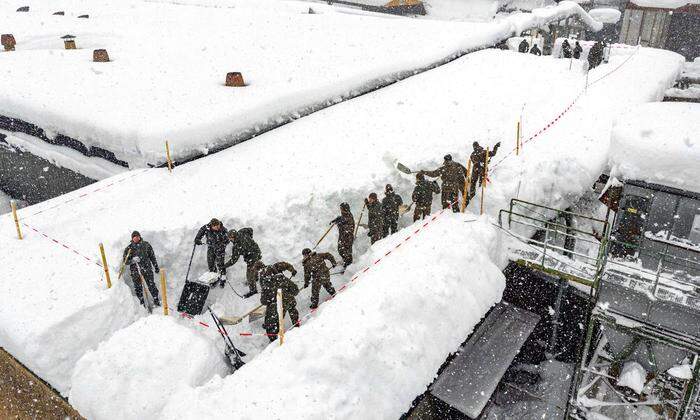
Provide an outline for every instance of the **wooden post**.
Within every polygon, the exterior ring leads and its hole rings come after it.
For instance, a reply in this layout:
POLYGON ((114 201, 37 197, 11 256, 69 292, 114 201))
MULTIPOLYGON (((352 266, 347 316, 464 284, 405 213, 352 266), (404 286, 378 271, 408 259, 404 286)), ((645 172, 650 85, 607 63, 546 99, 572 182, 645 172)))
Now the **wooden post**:
POLYGON ((166 316, 170 315, 169 314, 168 303, 167 299, 166 278, 165 269, 160 268, 160 279, 162 300, 163 314, 166 316))
POLYGON ((467 167, 466 169, 467 173, 465 179, 464 188, 463 192, 461 212, 465 212, 467 205, 467 197, 469 193, 469 188, 471 181, 471 160, 472 159, 468 158, 467 167))
POLYGON ((519 157, 520 149, 521 129, 521 122, 520 119, 517 123, 516 130, 516 155, 518 155, 519 157))
POLYGON ((484 210, 484 206, 485 190, 487 181, 488 173, 489 151, 488 147, 486 150, 486 154, 484 164, 484 171, 482 179, 481 197, 480 210, 480 214, 483 214, 484 210))
POLYGON ((166 139, 165 143, 166 149, 166 153, 168 168, 169 172, 172 172, 173 166, 173 165, 170 152, 169 143, 166 139))
POLYGON ((22 241, 23 237, 20 226, 19 221, 17 214, 17 209, 15 200, 11 200, 10 203, 13 216, 16 228, 18 239, 22 241))
POLYGON ((279 324, 278 336, 280 347, 284 342, 284 333, 285 335, 284 325, 283 298, 282 290, 278 288, 277 293, 277 308, 279 324))
POLYGON ((102 262, 102 263, 106 278, 107 286, 108 289, 111 288, 111 282, 109 270, 103 244, 101 243, 100 242, 99 246, 102 262))

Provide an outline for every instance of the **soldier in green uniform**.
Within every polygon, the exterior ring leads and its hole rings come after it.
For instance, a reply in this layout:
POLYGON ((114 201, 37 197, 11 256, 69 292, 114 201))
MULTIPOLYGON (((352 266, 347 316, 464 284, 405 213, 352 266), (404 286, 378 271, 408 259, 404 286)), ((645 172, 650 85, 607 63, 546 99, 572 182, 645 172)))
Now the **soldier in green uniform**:
POLYGON ((244 228, 237 231, 232 229, 228 231, 227 236, 232 245, 232 254, 230 259, 225 265, 225 267, 232 267, 242 255, 247 267, 246 272, 246 279, 250 291, 243 297, 249 297, 257 293, 257 287, 256 283, 257 277, 255 269, 253 268, 255 263, 261 259, 261 252, 258 244, 254 241, 252 228, 244 228))
POLYGON ((430 215, 433 197, 433 194, 438 194, 440 191, 439 187, 435 181, 427 181, 421 171, 416 174, 416 184, 412 194, 412 200, 415 204, 415 206, 413 218, 414 222, 420 219, 422 219, 430 215))
POLYGON ((383 214, 382 207, 378 200, 376 193, 372 193, 365 199, 365 203, 368 213, 368 224, 369 230, 368 235, 370 238, 372 244, 383 238, 383 214))
POLYGON ((442 190, 441 201, 444 210, 452 205, 453 212, 459 212, 458 198, 460 190, 463 194, 465 180, 467 173, 466 168, 462 165, 453 161, 452 156, 449 154, 444 156, 444 161, 442 166, 432 171, 428 171, 424 172, 425 176, 432 177, 440 177, 442 181, 442 190))
POLYGON ((332 297, 336 292, 330 280, 330 273, 329 268, 326 264, 326 260, 330 263, 332 267, 336 267, 336 259, 329 253, 320 253, 312 252, 309 248, 305 248, 302 252, 304 272, 304 288, 308 287, 310 282, 312 286, 311 304, 310 308, 314 309, 318 307, 320 290, 322 286, 332 297))
POLYGON ((298 273, 293 266, 286 262, 278 262, 268 266, 259 259, 254 265, 261 288, 261 304, 266 306, 265 316, 263 325, 268 335, 269 341, 274 341, 279 330, 279 315, 277 311, 277 290, 282 289, 282 296, 283 316, 288 312, 293 324, 297 325, 299 321, 299 314, 297 308, 296 296, 299 292, 298 286, 283 274, 288 270, 293 278, 298 273))
POLYGON ((160 306, 159 296, 159 292, 154 281, 154 276, 153 271, 159 274, 159 267, 152 247, 149 242, 142 240, 140 233, 137 231, 133 231, 131 237, 131 242, 125 249, 123 255, 123 259, 130 268, 131 277, 134 285, 134 290, 141 304, 145 305, 143 290, 143 282, 145 282, 152 297, 155 306, 160 306))

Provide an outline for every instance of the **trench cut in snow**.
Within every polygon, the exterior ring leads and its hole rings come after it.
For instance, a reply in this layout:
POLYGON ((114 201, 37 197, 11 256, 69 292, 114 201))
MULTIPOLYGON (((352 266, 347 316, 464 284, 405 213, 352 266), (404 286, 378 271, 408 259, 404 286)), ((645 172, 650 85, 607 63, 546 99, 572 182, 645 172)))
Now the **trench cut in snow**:
POLYGON ((358 265, 371 267, 300 327, 287 333, 283 347, 274 343, 235 374, 222 380, 216 379, 201 387, 185 389, 171 397, 160 418, 256 419, 269 417, 273 412, 276 418, 295 419, 360 418, 397 418, 408 409, 415 396, 423 392, 432 381, 436 372, 450 353, 456 350, 492 305, 500 301, 506 280, 495 262, 499 257, 499 233, 486 218, 475 219, 473 215, 454 214, 445 212, 410 240, 404 240, 424 223, 419 222, 376 244, 362 258, 358 265))

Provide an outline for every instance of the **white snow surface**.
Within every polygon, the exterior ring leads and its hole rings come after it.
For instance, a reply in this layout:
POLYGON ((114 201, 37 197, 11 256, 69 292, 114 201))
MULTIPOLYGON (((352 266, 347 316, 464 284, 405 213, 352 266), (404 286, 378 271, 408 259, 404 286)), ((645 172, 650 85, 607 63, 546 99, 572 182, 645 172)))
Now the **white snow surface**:
POLYGON ((358 278, 349 288, 327 304, 309 322, 286 335, 284 345, 272 344, 261 354, 233 375, 221 380, 217 378, 203 387, 182 390, 170 399, 160 418, 258 419, 273 416, 282 419, 374 418, 397 418, 409 408, 413 398, 425 390, 448 355, 455 350, 494 303, 500 301, 506 280, 494 261, 499 259, 500 250, 497 230, 490 225, 486 216, 474 222, 474 216, 446 212, 413 239, 394 249, 423 222, 418 222, 374 246, 359 262, 359 266, 370 265, 371 269, 358 278), (395 251, 378 264, 371 264, 390 250, 395 251))
MULTIPOLYGON (((337 213, 337 203, 347 200, 358 218, 363 198, 369 191, 380 191, 388 181, 407 201, 413 180, 397 173, 393 166, 396 159, 415 169, 435 169, 449 151, 457 161, 466 162, 473 139, 489 147, 500 139, 504 144, 495 159, 484 209, 493 216, 514 196, 563 209, 587 191, 606 165, 612 118, 634 104, 660 99, 679 71, 683 58, 671 52, 643 48, 614 50, 609 62, 590 72, 588 90, 563 117, 546 132, 525 145, 520 157, 507 153, 515 147, 515 122, 522 113, 525 138, 553 120, 582 91, 585 78, 579 66, 569 70, 569 61, 496 50, 481 51, 367 95, 318 112, 232 148, 176 168, 171 175, 164 168, 132 171, 20 211, 26 234, 25 241, 16 240, 11 217, 0 217, 0 231, 4 252, 0 254, 0 265, 11 282, 0 282, 0 308, 0 344, 63 393, 70 391, 72 373, 78 358, 145 313, 122 281, 114 278, 131 231, 137 229, 153 245, 161 266, 168 271, 168 294, 174 307, 182 288, 195 232, 212 217, 222 218, 228 227, 252 226, 267 263, 285 259, 299 266, 301 248, 314 244, 337 213), (99 241, 105 244, 115 286, 106 291, 102 270, 97 264, 99 241), (94 260, 90 262, 26 227, 30 226, 94 260)), ((254 302, 242 302, 226 288, 213 298, 223 316, 242 315, 254 302)), ((245 290, 241 262, 229 270, 229 281, 240 291, 245 290)), ((255 337, 241 343, 244 351, 254 355, 264 347, 267 338, 255 337)), ((365 231, 360 229, 354 255, 359 256, 369 248, 365 231)), ((192 267, 193 279, 206 269, 205 257, 198 252, 192 267)), ((334 250, 335 231, 320 245, 320 250, 334 250)), ((300 310, 308 301, 308 290, 300 293, 300 310)), ((333 277, 336 289, 350 277, 333 277)), ((260 330, 259 323, 240 327, 260 330)), ((476 199, 469 211, 479 211, 476 199)))
POLYGON ((693 191, 700 192, 700 104, 675 102, 664 102, 647 104, 631 107, 627 112, 616 119, 613 127, 610 154, 611 175, 621 179, 640 180, 693 191))
POLYGON ((621 13, 618 9, 610 8, 598 8, 588 11, 589 15, 594 19, 605 24, 614 24, 618 22, 621 17, 621 13))
POLYGON ((202 385, 215 376, 225 376, 228 372, 221 350, 211 337, 200 333, 189 326, 179 322, 176 318, 159 315, 153 315, 141 319, 126 328, 118 331, 95 350, 84 355, 77 364, 72 379, 73 386, 70 393, 69 402, 85 417, 91 419, 152 419, 157 417, 170 397, 181 390, 202 385))
POLYGON ((626 362, 623 367, 621 372, 617 380, 617 385, 627 387, 639 394, 641 394, 645 384, 646 384, 646 378, 647 374, 644 368, 639 363, 631 361, 633 362, 626 362))
POLYGON ((87 146, 105 147, 133 168, 165 162, 164 141, 169 140, 174 160, 207 153, 213 147, 231 145, 270 126, 295 118, 310 107, 327 106, 384 82, 445 59, 461 51, 489 46, 525 29, 577 13, 592 26, 600 25, 573 2, 562 2, 558 6, 516 14, 496 23, 472 23, 403 18, 382 14, 354 13, 321 4, 314 4, 315 14, 308 14, 309 3, 272 0, 208 0, 151 2, 144 0, 13 0, 0 3, 0 17, 4 33, 13 33, 17 41, 15 52, 0 54, 3 76, 0 80, 0 114, 30 122, 50 131, 77 139, 87 146), (226 72, 241 71, 247 87, 230 88, 223 86, 226 72), (111 63, 92 63, 92 49, 107 48, 111 63), (76 35, 77 50, 64 50, 60 37, 66 34, 76 35), (29 13, 16 13, 16 7, 30 5, 29 13), (66 16, 52 16, 55 10, 65 10, 66 16), (81 13, 90 13, 90 19, 76 19, 81 13))

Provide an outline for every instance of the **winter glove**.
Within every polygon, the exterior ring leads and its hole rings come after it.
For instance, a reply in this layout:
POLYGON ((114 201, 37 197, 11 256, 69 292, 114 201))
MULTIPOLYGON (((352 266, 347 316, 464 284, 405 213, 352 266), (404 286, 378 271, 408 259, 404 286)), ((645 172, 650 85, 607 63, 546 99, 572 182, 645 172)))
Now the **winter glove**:
POLYGON ((306 281, 304 284, 304 288, 303 286, 304 289, 308 287, 309 285, 308 281, 307 283, 306 281))
POLYGON ((369 202, 367 198, 365 198, 364 201, 365 205, 369 205, 369 202))
POLYGON ((295 271, 294 269, 291 273, 292 277, 295 277, 297 273, 296 269, 295 271))
POLYGON ((140 257, 136 256, 134 257, 133 257, 131 261, 133 262, 131 263, 140 263, 140 257))
POLYGON ((495 148, 496 148, 500 147, 501 143, 500 140, 497 144, 496 142, 495 148))
POLYGON ((200 246, 204 244, 200 241, 202 240, 196 240, 195 243, 196 246, 200 246))
POLYGON ((155 273, 157 273, 157 275, 160 271, 158 267, 155 268, 155 273))
POLYGON ((336 263, 332 263, 332 268, 334 268, 338 265, 336 263))

